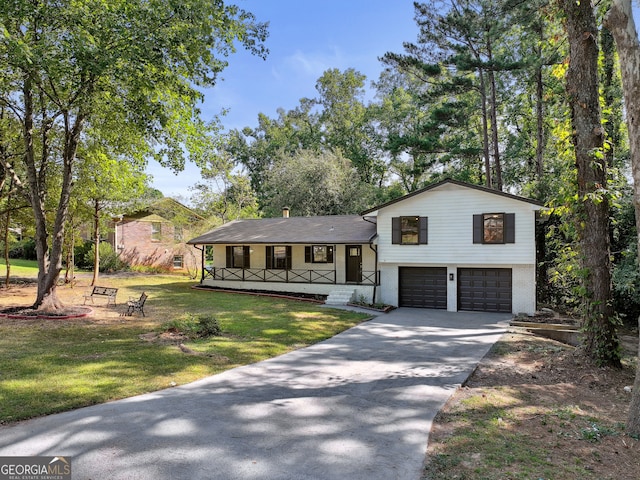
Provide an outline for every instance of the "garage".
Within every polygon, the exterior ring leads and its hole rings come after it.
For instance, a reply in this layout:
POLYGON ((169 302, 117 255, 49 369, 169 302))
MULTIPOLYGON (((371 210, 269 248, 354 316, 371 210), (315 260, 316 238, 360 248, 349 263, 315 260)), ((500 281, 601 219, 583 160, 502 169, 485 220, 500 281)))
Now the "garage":
POLYGON ((512 313, 512 269, 504 269, 458 268, 458 310, 512 313))
POLYGON ((403 307, 411 307, 441 309, 447 309, 447 269, 443 267, 399 267, 399 305, 403 307))

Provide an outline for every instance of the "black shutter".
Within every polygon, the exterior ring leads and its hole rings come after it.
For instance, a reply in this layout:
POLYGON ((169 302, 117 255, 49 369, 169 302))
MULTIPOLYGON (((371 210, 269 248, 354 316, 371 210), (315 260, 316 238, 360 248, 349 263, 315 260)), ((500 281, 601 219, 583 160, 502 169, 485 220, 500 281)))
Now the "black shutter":
POLYGON ((504 216, 504 239, 505 243, 515 243, 515 213, 505 213, 504 216))
POLYGON ((286 246, 286 260, 285 269, 289 271, 292 267, 292 247, 290 246, 286 246))
POLYGON ((272 269, 273 267, 273 247, 271 246, 266 246, 266 251, 265 255, 266 261, 266 269, 272 269))
POLYGON ((233 247, 231 246, 226 246, 226 267, 228 268, 232 268, 233 266, 233 247))
POLYGON ((250 247, 248 246, 243 246, 243 268, 246 269, 250 268, 250 247))
POLYGON ((313 262, 312 255, 312 246, 305 246, 305 263, 311 263, 313 262))
POLYGON ((473 214, 473 243, 475 244, 479 243, 483 243, 483 233, 484 229, 483 214, 473 214))
POLYGON ((392 244, 401 244, 402 237, 401 230, 401 221, 400 217, 393 217, 392 220, 392 244))
POLYGON ((334 261, 334 257, 333 253, 334 251, 334 247, 332 246, 327 246, 327 263, 333 263, 334 261))
POLYGON ((419 217, 419 244, 428 244, 428 217, 419 217))

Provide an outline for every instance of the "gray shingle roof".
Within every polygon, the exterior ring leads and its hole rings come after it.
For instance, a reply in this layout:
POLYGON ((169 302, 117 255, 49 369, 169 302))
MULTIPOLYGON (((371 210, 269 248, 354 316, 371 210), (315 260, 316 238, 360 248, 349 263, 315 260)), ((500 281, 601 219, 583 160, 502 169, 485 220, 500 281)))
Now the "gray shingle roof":
POLYGON ((406 199, 422 193, 439 187, 446 184, 452 184, 464 187, 478 190, 493 194, 536 205, 543 206, 543 203, 536 200, 515 195, 478 185, 471 184, 448 178, 420 189, 377 206, 368 209, 362 212, 361 215, 365 215, 402 201, 406 199))
POLYGON ((357 215, 336 216, 296 217, 240 220, 232 221, 196 238, 189 240, 188 244, 352 244, 360 244, 370 242, 376 234, 376 226, 357 215))

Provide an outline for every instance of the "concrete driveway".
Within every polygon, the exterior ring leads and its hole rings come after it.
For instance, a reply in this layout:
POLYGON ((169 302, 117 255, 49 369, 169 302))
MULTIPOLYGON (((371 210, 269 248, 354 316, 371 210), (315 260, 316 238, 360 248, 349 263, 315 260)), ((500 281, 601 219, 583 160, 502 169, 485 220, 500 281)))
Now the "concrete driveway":
POLYGON ((262 362, 222 373, 190 384, 114 402, 71 411, 0 428, 0 456, 58 455, 71 457, 74 480, 154 479, 281 479, 364 480, 419 479, 432 420, 447 399, 466 378, 503 331, 510 314, 460 313, 417 309, 399 309, 355 327, 325 342, 262 362))

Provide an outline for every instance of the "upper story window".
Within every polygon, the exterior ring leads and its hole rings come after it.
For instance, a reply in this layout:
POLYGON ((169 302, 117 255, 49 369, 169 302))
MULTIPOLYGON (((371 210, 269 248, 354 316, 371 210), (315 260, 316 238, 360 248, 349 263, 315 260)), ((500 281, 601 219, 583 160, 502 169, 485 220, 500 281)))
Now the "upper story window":
POLYGON ((333 263, 334 259, 333 253, 334 247, 330 245, 315 245, 311 246, 305 246, 305 263, 333 263))
POLYGON ((175 225, 174 228, 174 240, 177 242, 182 242, 183 240, 183 230, 182 226, 175 225))
POLYGON ((418 244, 419 230, 419 217, 409 216, 400 217, 401 225, 401 244, 410 245, 418 244))
POLYGON ((427 244, 428 242, 428 217, 411 216, 393 217, 392 220, 392 244, 410 245, 427 244))
POLYGON ((473 216, 473 243, 496 244, 515 243, 515 214, 511 213, 484 213, 482 214, 477 214, 473 216))
POLYGON ((151 241, 156 242, 157 242, 161 241, 162 227, 162 223, 160 222, 152 222, 151 225, 151 241))
POLYGON ((483 243, 504 243, 504 214, 483 214, 483 243))

